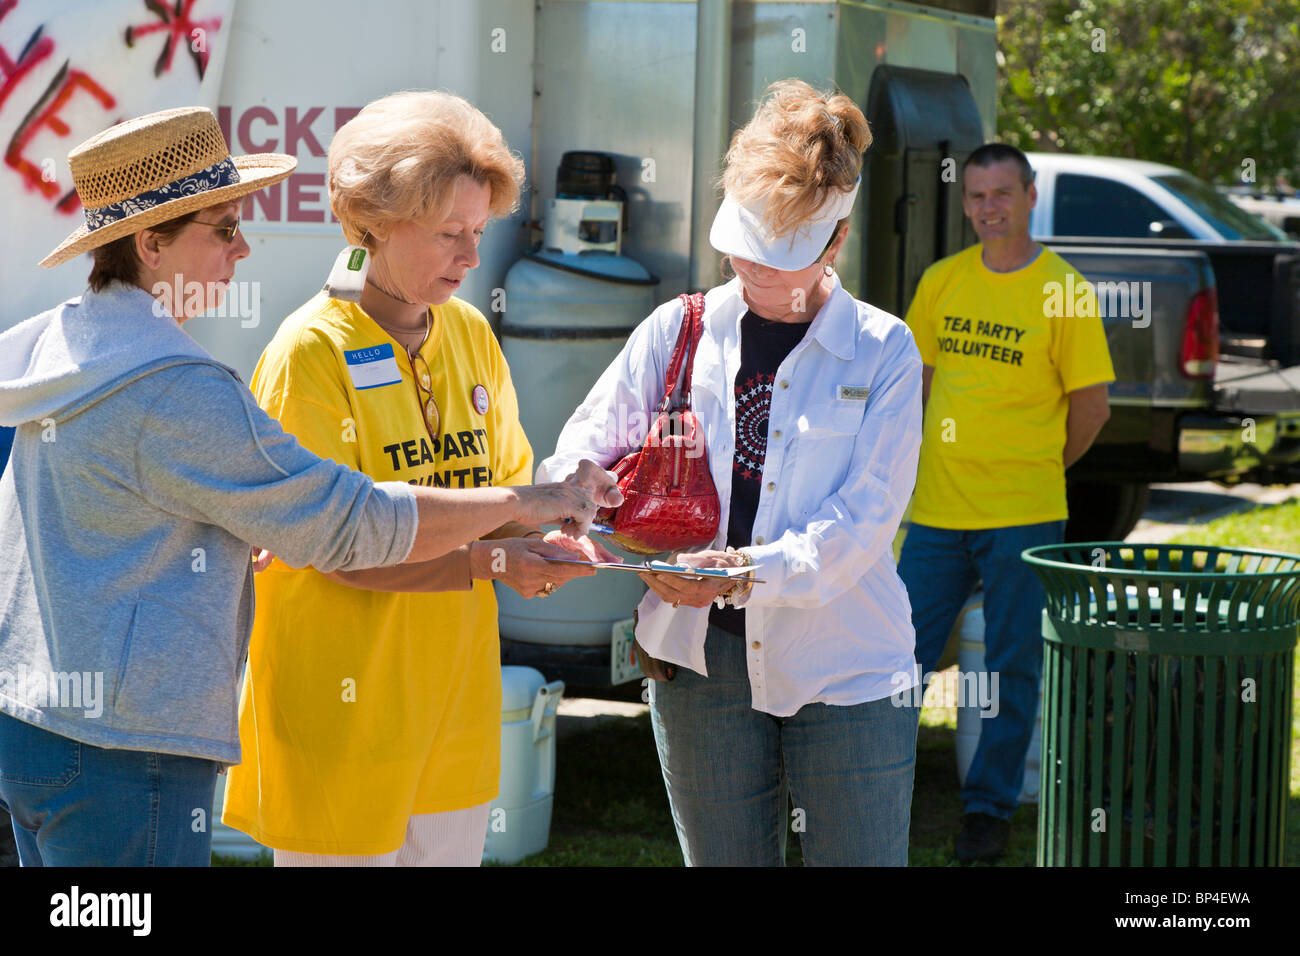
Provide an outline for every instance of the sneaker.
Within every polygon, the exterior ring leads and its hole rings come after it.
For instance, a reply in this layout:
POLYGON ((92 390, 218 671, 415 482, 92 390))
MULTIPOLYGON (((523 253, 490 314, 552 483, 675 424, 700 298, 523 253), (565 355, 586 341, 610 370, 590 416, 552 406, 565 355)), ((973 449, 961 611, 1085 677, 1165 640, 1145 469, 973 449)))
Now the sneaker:
POLYGON ((983 862, 997 860, 1005 851, 1009 836, 1010 825, 1009 821, 981 813, 968 813, 963 815, 962 828, 954 843, 955 856, 960 863, 983 862))

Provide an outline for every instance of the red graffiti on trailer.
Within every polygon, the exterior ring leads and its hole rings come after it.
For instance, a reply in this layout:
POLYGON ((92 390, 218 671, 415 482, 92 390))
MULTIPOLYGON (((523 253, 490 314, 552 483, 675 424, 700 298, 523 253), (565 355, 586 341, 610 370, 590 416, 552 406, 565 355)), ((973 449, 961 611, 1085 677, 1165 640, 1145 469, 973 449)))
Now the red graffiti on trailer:
MULTIPOLYGON (((69 61, 65 61, 50 84, 27 112, 7 145, 4 154, 4 163, 19 173, 28 189, 36 189, 49 200, 59 195, 58 184, 42 175, 41 169, 23 155, 23 151, 33 137, 42 129, 48 129, 60 137, 68 136, 71 130, 58 114, 78 90, 84 90, 97 100, 106 111, 116 107, 116 99, 84 71, 69 68, 69 61)), ((23 79, 36 65, 50 56, 54 50, 52 38, 41 36, 43 28, 38 27, 15 60, 0 46, 0 108, 23 79)), ((65 214, 75 213, 80 204, 74 189, 70 189, 56 201, 56 209, 65 214)), ((0 0, 0 21, 17 6, 17 0, 0 0)))
MULTIPOLYGON (((11 57, 4 48, 0 46, 0 109, 13 90, 28 72, 52 53, 54 45, 52 39, 41 35, 43 28, 38 27, 19 54, 16 60, 11 57)), ((17 5, 17 0, 0 0, 0 21, 17 5)))
POLYGON ((136 39, 161 31, 167 30, 167 40, 153 71, 156 77, 170 70, 178 43, 186 47, 195 63, 200 80, 204 76, 209 60, 208 44, 204 34, 208 31, 217 32, 222 22, 220 16, 195 21, 190 14, 197 0, 175 0, 174 6, 170 7, 159 0, 144 0, 144 6, 162 22, 126 27, 125 42, 128 47, 133 47, 136 39))
MULTIPOLYGON (((66 61, 42 96, 18 127, 5 152, 5 163, 20 173, 31 187, 37 188, 47 198, 52 198, 60 192, 57 183, 47 180, 36 165, 21 154, 32 138, 43 128, 48 128, 60 137, 67 137, 71 130, 58 114, 80 88, 99 101, 106 111, 117 105, 115 99, 87 74, 77 69, 69 69, 66 61)), ((74 212, 80 205, 75 189, 69 189, 56 204, 58 211, 66 213, 74 212)))

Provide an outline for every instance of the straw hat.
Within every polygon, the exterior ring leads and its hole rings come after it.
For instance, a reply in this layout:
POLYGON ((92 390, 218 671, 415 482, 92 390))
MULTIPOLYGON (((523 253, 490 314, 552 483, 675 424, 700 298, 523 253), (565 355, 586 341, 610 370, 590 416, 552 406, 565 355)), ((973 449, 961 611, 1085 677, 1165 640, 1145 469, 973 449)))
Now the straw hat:
POLYGON ((66 262, 79 254, 145 228, 202 208, 225 203, 283 180, 297 167, 296 158, 275 152, 232 157, 215 116, 205 107, 185 107, 157 112, 122 122, 86 140, 69 153, 70 171, 87 220, 39 264, 47 268, 66 262))

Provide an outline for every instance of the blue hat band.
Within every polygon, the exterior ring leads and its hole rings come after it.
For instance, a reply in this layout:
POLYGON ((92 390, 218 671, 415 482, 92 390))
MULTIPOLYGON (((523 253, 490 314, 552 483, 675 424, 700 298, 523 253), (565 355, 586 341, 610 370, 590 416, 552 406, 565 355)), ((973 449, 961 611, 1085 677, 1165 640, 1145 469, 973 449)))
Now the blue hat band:
POLYGON ((231 158, 227 157, 217 163, 197 172, 125 200, 93 209, 84 209, 87 228, 91 232, 171 201, 240 183, 240 175, 231 158))

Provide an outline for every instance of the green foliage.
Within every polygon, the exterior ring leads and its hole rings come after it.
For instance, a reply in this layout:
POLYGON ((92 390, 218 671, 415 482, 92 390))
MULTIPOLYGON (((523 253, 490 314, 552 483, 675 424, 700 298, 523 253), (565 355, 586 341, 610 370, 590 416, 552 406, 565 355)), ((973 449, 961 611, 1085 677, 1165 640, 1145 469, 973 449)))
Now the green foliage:
POLYGON ((1300 0, 1019 0, 1003 3, 998 19, 999 137, 1023 149, 1130 157, 1177 165, 1209 181, 1241 181, 1244 160, 1254 160, 1256 182, 1268 185, 1279 173, 1295 183, 1300 165, 1300 99, 1295 94, 1295 74, 1300 62, 1300 0))

